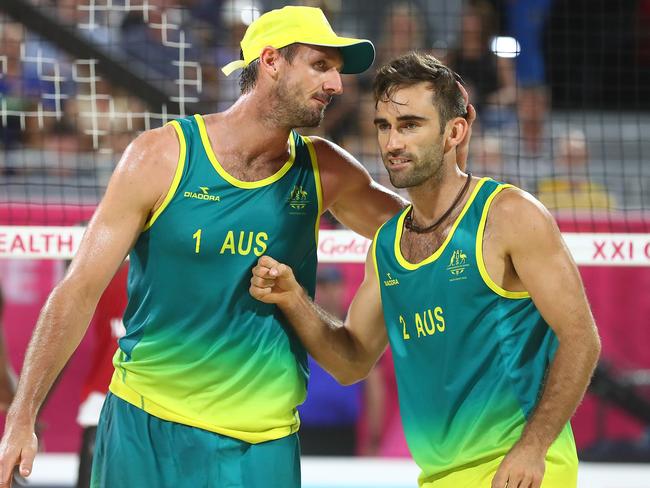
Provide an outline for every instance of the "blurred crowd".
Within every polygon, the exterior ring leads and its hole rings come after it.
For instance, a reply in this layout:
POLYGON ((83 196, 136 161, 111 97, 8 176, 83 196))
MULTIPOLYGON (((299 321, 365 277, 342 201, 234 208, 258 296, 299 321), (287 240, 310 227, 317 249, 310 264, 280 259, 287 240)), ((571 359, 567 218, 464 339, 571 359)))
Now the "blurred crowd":
MULTIPOLYGON (((30 0, 52 20, 72 30, 80 39, 112 56, 177 102, 184 113, 172 114, 164 107, 150 106, 91 61, 75 59, 55 43, 0 14, 0 122, 1 175, 44 173, 60 178, 79 176, 90 158, 78 155, 104 153, 116 160, 137 132, 158 126, 177 115, 189 115, 194 107, 205 113, 226 109, 239 95, 237 76, 225 77, 218 68, 240 55, 238 43, 250 22, 262 12, 288 3, 274 0, 182 0, 114 1, 100 7, 85 0, 30 0), (48 154, 31 163, 24 153, 18 162, 8 153, 13 150, 33 150, 32 154, 48 154)), ((549 136, 548 119, 550 99, 542 46, 545 23, 551 11, 551 0, 519 0, 505 3, 494 0, 400 0, 372 1, 310 0, 292 2, 321 7, 336 29, 346 35, 369 38, 377 47, 376 66, 410 49, 430 52, 459 72, 478 111, 470 159, 470 170, 517 184, 536 193, 542 176, 555 175, 570 179, 589 179, 586 153, 582 162, 568 165, 561 161, 562 139, 570 137, 589 148, 584 134, 549 136), (536 167, 531 177, 519 165, 529 157, 536 167)), ((333 140, 354 154, 380 183, 388 184, 377 149, 372 121, 374 107, 370 89, 372 70, 361 76, 344 76, 344 94, 333 102, 321 127, 315 133, 333 140)), ((560 208, 585 199, 585 195, 549 201, 551 207, 560 208)), ((592 191, 584 183, 556 186, 566 192, 592 191)), ((601 198, 598 207, 608 209, 615 199, 601 198)), ((546 181, 544 191, 552 191, 556 187, 546 181)))

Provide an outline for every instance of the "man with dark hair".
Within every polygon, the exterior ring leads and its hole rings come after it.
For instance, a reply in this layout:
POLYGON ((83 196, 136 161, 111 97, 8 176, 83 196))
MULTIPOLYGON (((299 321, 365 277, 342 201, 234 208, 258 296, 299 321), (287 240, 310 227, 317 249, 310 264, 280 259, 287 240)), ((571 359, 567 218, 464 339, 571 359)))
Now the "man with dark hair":
POLYGON ((289 267, 269 252, 254 269, 249 292, 261 302, 277 304, 313 357, 342 383, 349 384, 364 378, 390 341, 395 365, 402 421, 411 453, 421 469, 420 486, 440 488, 572 488, 577 484, 577 458, 569 420, 584 393, 599 353, 599 340, 578 271, 549 212, 531 196, 513 186, 464 173, 456 164, 456 152, 468 129, 455 74, 430 56, 412 53, 401 57, 380 69, 375 80, 376 112, 375 123, 384 164, 395 187, 406 188, 413 203, 381 227, 368 254, 365 278, 351 305, 346 321, 341 323, 314 306, 289 267))
POLYGON ((302 137, 293 128, 318 125, 331 98, 342 92, 341 73, 361 73, 373 63, 374 49, 370 41, 337 37, 319 8, 287 7, 266 13, 250 25, 242 41, 242 58, 224 67, 226 73, 258 63, 237 102, 225 112, 183 119, 141 134, 124 153, 67 274, 46 303, 32 339, 0 449, 0 486, 5 486, 16 463, 24 476, 30 473, 36 449, 34 417, 49 388, 82 337, 99 297, 128 252, 130 256, 127 307, 124 316, 125 331, 114 359, 115 370, 99 423, 91 487, 146 486, 154 487, 220 486, 293 488, 300 485, 297 405, 304 400, 308 372, 306 351, 274 306, 258 302, 248 294, 249 274, 258 257, 267 251, 289 263, 313 296, 315 282, 319 215, 329 209, 342 223, 370 238, 380 225, 402 208, 402 200, 373 182, 366 170, 348 153, 325 139, 302 137))
POLYGON ((435 87, 435 103, 440 121, 440 133, 443 134, 447 122, 454 117, 466 117, 468 113, 464 95, 459 85, 462 81, 461 77, 432 56, 426 56, 413 52, 409 54, 396 59, 392 62, 380 68, 375 78, 373 89, 376 104, 382 98, 391 99, 393 95, 398 89, 415 85, 424 82, 431 82, 435 87))

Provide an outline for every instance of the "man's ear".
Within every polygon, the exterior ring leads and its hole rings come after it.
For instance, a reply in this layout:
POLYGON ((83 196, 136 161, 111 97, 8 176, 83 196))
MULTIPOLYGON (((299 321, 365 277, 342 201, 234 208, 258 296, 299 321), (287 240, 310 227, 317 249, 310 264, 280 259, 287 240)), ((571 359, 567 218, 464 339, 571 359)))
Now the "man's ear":
POLYGON ((281 55, 278 49, 274 48, 270 46, 266 46, 262 51, 259 58, 260 62, 260 70, 266 73, 273 78, 277 80, 278 69, 278 65, 280 62, 281 55))
POLYGON ((456 117, 447 123, 447 126, 445 140, 445 153, 452 149, 456 148, 464 139, 469 129, 469 125, 466 119, 460 117, 456 117))

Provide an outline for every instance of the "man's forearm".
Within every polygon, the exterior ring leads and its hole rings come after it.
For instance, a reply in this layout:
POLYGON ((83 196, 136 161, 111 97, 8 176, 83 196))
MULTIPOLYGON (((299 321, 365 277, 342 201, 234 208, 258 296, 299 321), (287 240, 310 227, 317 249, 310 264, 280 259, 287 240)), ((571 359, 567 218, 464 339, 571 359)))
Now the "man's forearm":
POLYGON ((520 442, 535 444, 546 452, 570 419, 583 397, 598 359, 600 348, 598 337, 595 332, 584 337, 565 341, 560 343, 550 367, 540 400, 528 422, 522 434, 520 442))
POLYGON ((342 384, 351 384, 364 378, 367 374, 371 365, 366 364, 361 350, 354 338, 341 321, 333 317, 319 307, 302 290, 295 293, 287 304, 281 304, 280 308, 296 332, 303 344, 316 361, 342 384))
POLYGON ((53 383, 80 342, 89 323, 95 303, 91 303, 81 298, 74 300, 71 296, 71 289, 63 284, 55 288, 42 310, 28 347, 15 398, 8 413, 8 421, 32 424, 36 419, 37 414, 53 383))

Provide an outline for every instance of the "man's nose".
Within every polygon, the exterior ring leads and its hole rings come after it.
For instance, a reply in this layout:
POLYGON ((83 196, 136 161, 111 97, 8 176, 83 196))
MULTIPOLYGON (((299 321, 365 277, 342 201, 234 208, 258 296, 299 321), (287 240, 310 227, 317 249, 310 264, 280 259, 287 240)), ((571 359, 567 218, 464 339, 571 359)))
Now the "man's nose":
POLYGON ((323 89, 330 95, 339 95, 343 93, 343 89, 342 80, 340 73, 336 70, 332 69, 328 75, 328 77, 323 85, 323 89))
POLYGON ((399 132, 395 130, 391 130, 389 133, 387 142, 386 143, 386 147, 387 151, 392 152, 398 152, 404 149, 404 144, 403 139, 399 133, 399 132))

